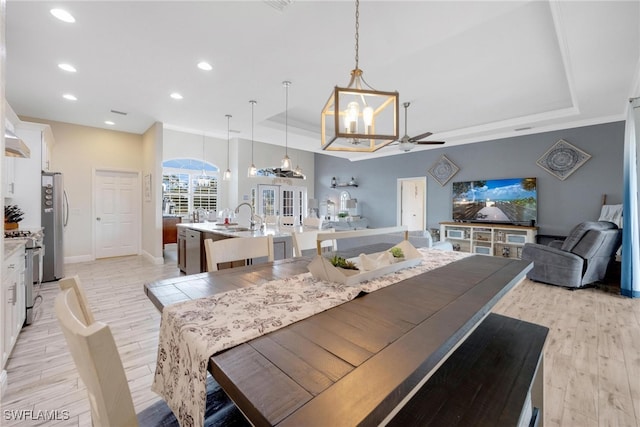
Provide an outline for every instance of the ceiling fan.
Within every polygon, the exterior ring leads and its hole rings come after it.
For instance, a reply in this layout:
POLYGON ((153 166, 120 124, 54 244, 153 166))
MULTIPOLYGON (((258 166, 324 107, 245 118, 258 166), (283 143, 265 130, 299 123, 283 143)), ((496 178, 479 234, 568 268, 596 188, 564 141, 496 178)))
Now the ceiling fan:
POLYGON ((445 143, 445 141, 422 141, 422 139, 426 138, 432 135, 432 132, 427 132, 413 137, 409 137, 407 133, 407 110, 410 105, 410 102, 404 102, 403 106, 405 110, 405 135, 398 141, 399 149, 403 151, 407 152, 413 149, 417 144, 424 145, 440 145, 445 143))

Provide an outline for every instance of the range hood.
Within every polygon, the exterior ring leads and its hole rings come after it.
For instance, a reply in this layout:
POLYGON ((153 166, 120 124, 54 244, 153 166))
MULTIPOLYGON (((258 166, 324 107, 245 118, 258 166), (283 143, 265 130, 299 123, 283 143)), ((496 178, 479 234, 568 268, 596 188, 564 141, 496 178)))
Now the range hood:
POLYGON ((26 158, 30 158, 30 151, 28 147, 21 139, 8 129, 5 129, 5 156, 26 158))

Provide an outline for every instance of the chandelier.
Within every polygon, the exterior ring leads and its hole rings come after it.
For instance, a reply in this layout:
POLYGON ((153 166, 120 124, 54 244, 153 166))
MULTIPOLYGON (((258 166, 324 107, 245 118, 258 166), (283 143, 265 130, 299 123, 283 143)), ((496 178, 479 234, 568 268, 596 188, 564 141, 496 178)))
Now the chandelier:
POLYGON ((248 169, 248 177, 257 177, 257 169, 254 163, 254 107, 257 101, 253 100, 248 101, 251 105, 251 164, 248 169))
POLYGON ((206 187, 210 186, 210 177, 206 174, 205 167, 205 136, 203 133, 202 142, 202 175, 197 178, 197 185, 200 187, 206 187))
POLYGON ((355 67, 351 72, 351 80, 346 88, 336 86, 321 113, 321 146, 323 150, 334 151, 373 152, 397 140, 399 136, 399 109, 398 92, 388 92, 378 91, 370 87, 363 78, 363 72, 359 67, 359 0, 356 0, 355 27, 355 67))
POLYGON ((285 88, 285 155, 281 162, 281 171, 291 171, 291 160, 288 155, 288 101, 289 87, 292 83, 289 81, 283 81, 283 85, 285 88))
POLYGON ((223 181, 227 181, 231 180, 231 172, 229 167, 229 163, 230 141, 230 121, 231 115, 228 114, 224 116, 227 118, 227 168, 223 174, 223 181))

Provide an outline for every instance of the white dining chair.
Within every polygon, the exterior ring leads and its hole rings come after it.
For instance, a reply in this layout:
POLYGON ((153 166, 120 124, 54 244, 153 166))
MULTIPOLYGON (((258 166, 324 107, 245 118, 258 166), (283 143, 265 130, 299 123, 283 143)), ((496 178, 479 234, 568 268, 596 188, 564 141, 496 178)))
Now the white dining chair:
POLYGON ((264 217, 264 221, 265 227, 269 227, 274 228, 278 226, 278 222, 279 218, 278 215, 265 215, 264 217))
POLYGON ((244 260, 250 260, 256 258, 267 257, 268 261, 274 261, 273 239, 271 235, 259 237, 242 237, 230 238, 214 241, 211 239, 204 239, 207 268, 208 271, 218 271, 218 263, 230 262, 244 260))
MULTIPOLYGON (((333 228, 328 230, 314 230, 298 232, 300 231, 294 231, 292 235, 294 250, 294 257, 299 257, 303 256, 301 251, 312 250, 310 249, 317 250, 317 236, 320 231, 324 233, 327 232, 334 232, 333 228)), ((321 243, 321 250, 337 251, 337 247, 336 240, 326 240, 321 243)))
POLYGON ((89 325, 95 322, 95 320, 86 295, 82 286, 78 275, 74 275, 74 276, 62 278, 58 282, 60 290, 72 289, 75 292, 79 306, 79 309, 82 315, 80 319, 85 325, 89 325))
MULTIPOLYGON (((163 400, 158 401, 136 414, 126 375, 114 338, 108 325, 97 321, 90 323, 84 321, 86 312, 81 309, 83 304, 77 296, 84 293, 78 281, 70 279, 59 285, 66 287, 55 297, 54 310, 81 379, 87 390, 91 409, 92 425, 96 427, 121 427, 150 426, 178 427, 179 423, 172 411, 163 400)), ((209 377, 207 381, 207 402, 204 425, 209 426, 232 425, 243 426, 248 424, 241 413, 213 378, 209 377)))
POLYGON ((303 219, 303 225, 304 227, 320 229, 322 228, 323 219, 322 218, 312 217, 307 217, 303 219))
POLYGON ((55 312, 80 376, 87 389, 91 410, 93 426, 137 426, 138 423, 124 369, 109 326, 101 322, 86 324, 82 321, 85 315, 80 308, 81 304, 74 289, 68 288, 59 293, 55 301, 55 312))
POLYGON ((296 225, 296 217, 294 216, 280 216, 280 226, 288 227, 292 227, 296 225))

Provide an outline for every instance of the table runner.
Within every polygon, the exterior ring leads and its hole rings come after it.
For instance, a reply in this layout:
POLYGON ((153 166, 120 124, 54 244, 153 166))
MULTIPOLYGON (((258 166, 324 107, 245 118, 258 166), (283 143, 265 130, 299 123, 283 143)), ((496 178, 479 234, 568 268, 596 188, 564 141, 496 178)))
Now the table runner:
POLYGON ((199 427, 203 425, 206 400, 206 381, 208 361, 212 355, 354 299, 361 292, 371 292, 442 266, 470 255, 463 253, 419 248, 424 260, 417 266, 397 271, 375 279, 350 286, 316 280, 307 272, 289 278, 271 281, 167 306, 163 309, 160 329, 157 362, 152 390, 162 396, 174 413, 182 427, 199 427))

